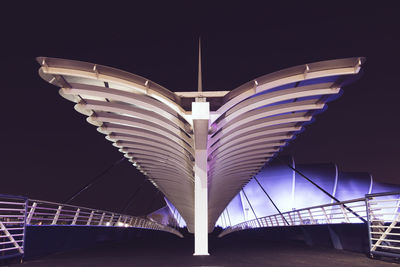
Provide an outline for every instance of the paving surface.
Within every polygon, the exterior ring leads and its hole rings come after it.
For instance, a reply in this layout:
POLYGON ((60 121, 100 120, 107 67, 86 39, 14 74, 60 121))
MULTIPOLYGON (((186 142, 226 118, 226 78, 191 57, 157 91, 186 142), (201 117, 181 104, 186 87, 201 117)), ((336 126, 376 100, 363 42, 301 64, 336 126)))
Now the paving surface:
POLYGON ((338 267, 343 266, 399 266, 399 263, 369 259, 366 255, 359 253, 344 251, 323 247, 311 247, 299 241, 285 241, 279 242, 273 241, 251 242, 247 240, 223 239, 210 238, 210 256, 192 257, 192 250, 193 244, 190 238, 180 239, 172 238, 167 240, 138 240, 120 243, 105 243, 89 249, 59 253, 40 258, 27 261, 11 266, 38 266, 43 267, 72 266, 76 267, 85 266, 323 266, 327 267, 332 266, 338 267))

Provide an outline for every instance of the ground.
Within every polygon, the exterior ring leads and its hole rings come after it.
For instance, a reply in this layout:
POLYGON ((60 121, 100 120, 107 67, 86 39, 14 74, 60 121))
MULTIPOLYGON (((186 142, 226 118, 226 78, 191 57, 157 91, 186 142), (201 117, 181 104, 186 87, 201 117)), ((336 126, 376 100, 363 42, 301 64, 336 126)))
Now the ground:
POLYGON ((365 254, 340 250, 324 247, 311 247, 299 241, 253 241, 228 238, 219 239, 211 237, 210 244, 210 256, 192 256, 193 251, 192 239, 188 238, 182 239, 173 238, 166 240, 153 240, 136 239, 128 242, 112 243, 105 243, 89 249, 59 253, 36 259, 26 261, 21 265, 14 266, 38 266, 42 267, 69 266, 79 267, 84 266, 207 266, 327 266, 398 266, 398 262, 386 260, 386 261, 370 259, 365 254))

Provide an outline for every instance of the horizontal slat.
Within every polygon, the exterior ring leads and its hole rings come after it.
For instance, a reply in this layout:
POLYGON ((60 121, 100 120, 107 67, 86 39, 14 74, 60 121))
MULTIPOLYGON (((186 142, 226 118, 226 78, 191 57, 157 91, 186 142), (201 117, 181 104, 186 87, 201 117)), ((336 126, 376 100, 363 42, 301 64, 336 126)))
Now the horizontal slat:
POLYGON ((0 252, 5 251, 16 250, 20 249, 16 247, 11 247, 9 248, 0 248, 0 252))

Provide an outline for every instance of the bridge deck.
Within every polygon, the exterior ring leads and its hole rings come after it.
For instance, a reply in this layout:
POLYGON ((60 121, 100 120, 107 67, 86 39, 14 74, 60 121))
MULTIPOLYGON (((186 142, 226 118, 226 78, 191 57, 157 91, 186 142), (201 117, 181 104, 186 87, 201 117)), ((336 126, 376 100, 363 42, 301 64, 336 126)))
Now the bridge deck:
POLYGON ((270 242, 266 240, 257 242, 253 240, 237 238, 210 239, 210 250, 211 256, 192 257, 192 238, 179 239, 175 238, 168 238, 160 240, 147 240, 142 239, 134 241, 121 243, 107 243, 90 249, 60 253, 39 259, 25 262, 22 266, 39 266, 43 267, 64 266, 323 266, 388 266, 395 266, 394 263, 380 261, 369 259, 365 254, 345 251, 324 247, 310 247, 299 241, 290 241, 270 242))

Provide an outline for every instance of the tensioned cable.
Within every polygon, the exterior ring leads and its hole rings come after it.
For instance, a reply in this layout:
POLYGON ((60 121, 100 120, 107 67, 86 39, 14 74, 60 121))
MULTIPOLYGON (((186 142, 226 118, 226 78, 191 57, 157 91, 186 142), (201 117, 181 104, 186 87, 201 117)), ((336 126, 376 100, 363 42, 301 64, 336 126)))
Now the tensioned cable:
MULTIPOLYGON (((276 157, 280 162, 284 164, 297 173, 305 179, 315 186, 320 190, 331 198, 338 203, 341 203, 341 201, 336 198, 328 192, 321 187, 306 176, 302 173, 285 162, 278 157, 276 157)), ((346 209, 354 215, 363 222, 366 223, 367 223, 367 221, 350 208, 345 205, 346 204, 340 204, 346 209)))
POLYGON ((92 187, 95 183, 99 181, 102 176, 111 170, 111 169, 119 164, 127 158, 123 157, 122 158, 118 160, 112 164, 107 168, 97 175, 87 183, 84 186, 84 187, 79 190, 70 197, 65 201, 66 204, 70 204, 75 198, 85 191, 92 187))
POLYGON ((271 202, 275 208, 284 220, 285 221, 288 226, 289 224, 288 222, 281 212, 272 199, 261 184, 260 183, 256 177, 257 176, 253 176, 253 177, 263 191, 271 202))
POLYGON ((131 195, 125 203, 126 203, 123 208, 121 213, 124 213, 131 205, 138 192, 139 192, 147 180, 145 176, 144 178, 139 186, 131 195))
POLYGON ((252 211, 254 215, 259 226, 261 227, 261 226, 259 222, 258 218, 249 200, 243 188, 242 191, 252 211))

